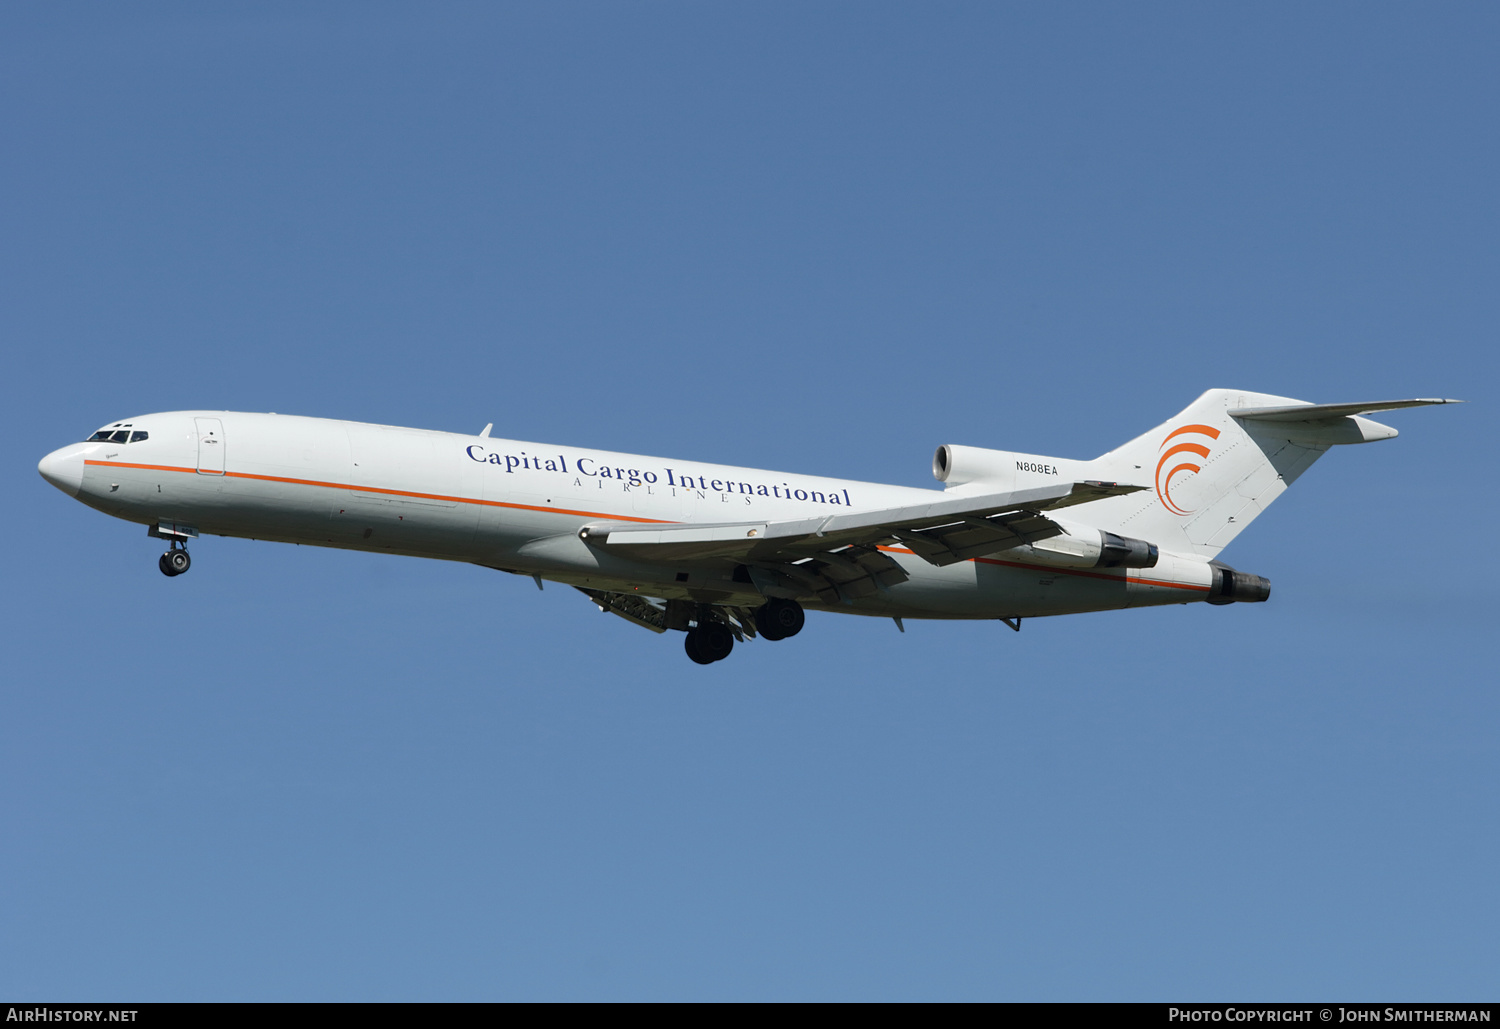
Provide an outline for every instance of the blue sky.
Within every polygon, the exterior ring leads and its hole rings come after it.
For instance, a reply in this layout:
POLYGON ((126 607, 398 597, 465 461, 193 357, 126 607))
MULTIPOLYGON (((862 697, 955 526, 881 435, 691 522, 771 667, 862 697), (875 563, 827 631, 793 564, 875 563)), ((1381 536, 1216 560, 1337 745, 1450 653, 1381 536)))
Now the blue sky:
POLYGON ((14 534, 0 618, 0 995, 21 999, 1492 999, 1500 967, 1494 549, 1499 15, 1491 5, 135 4, 10 3, 0 10, 0 390, 12 424, 0 487, 14 534), (803 635, 700 669, 669 639, 601 615, 575 592, 467 566, 212 538, 198 544, 191 575, 165 580, 144 531, 72 503, 35 474, 39 456, 125 415, 186 408, 269 410, 461 431, 737 464, 926 486, 932 448, 945 441, 1087 459, 1163 421, 1211 386, 1324 401, 1454 395, 1467 407, 1392 413, 1398 441, 1332 451, 1224 555, 1276 585, 1268 605, 1186 607, 1031 621, 1019 636, 994 623, 908 624, 813 614, 803 635))

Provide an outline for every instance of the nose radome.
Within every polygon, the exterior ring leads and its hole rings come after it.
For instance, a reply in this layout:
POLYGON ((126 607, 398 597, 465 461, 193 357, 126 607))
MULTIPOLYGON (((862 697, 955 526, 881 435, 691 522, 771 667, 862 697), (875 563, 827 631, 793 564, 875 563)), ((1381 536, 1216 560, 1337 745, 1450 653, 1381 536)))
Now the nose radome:
POLYGON ((84 466, 84 458, 77 444, 53 452, 42 458, 38 465, 38 469, 43 478, 52 485, 72 497, 76 497, 81 490, 84 466))

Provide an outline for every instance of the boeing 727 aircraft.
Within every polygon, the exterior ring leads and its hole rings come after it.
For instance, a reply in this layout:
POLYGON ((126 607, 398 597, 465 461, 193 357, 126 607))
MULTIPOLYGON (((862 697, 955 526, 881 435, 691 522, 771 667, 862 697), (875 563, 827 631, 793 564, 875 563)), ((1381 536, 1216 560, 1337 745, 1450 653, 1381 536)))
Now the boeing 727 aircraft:
POLYGON ((803 629, 804 608, 894 618, 999 619, 1019 630, 1021 618, 1199 601, 1217 604, 1266 601, 1270 583, 1218 561, 1219 552, 1331 446, 1393 438, 1396 431, 1362 414, 1456 401, 1430 399, 1326 405, 1233 390, 1209 390, 1175 418, 1097 459, 1082 461, 955 445, 938 447, 932 467, 942 491, 789 474, 491 438, 489 425, 478 436, 295 416, 211 411, 152 414, 114 423, 41 459, 38 470, 49 483, 93 508, 146 527, 169 545, 158 566, 169 577, 189 570, 188 541, 212 534, 462 561, 575 586, 603 610, 657 633, 684 630, 688 657, 702 665, 726 658, 737 640, 788 638, 803 629))

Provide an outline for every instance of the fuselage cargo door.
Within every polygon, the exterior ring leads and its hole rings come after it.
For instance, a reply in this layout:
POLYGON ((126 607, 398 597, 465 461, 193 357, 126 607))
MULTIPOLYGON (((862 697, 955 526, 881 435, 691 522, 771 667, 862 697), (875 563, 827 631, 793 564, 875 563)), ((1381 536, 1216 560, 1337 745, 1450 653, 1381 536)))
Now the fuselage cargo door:
POLYGON ((226 447, 222 422, 217 418, 198 417, 194 419, 198 436, 197 459, 197 471, 202 474, 225 475, 225 453, 226 447))

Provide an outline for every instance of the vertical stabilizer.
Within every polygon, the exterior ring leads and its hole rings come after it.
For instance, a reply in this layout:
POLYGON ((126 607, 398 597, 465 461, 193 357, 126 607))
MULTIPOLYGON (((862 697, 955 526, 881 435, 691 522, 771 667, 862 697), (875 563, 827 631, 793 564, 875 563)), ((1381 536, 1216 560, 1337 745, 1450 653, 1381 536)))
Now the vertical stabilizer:
POLYGON ((1082 524, 1146 542, 1179 554, 1213 558, 1331 446, 1395 438, 1397 430, 1360 415, 1404 408, 1461 403, 1450 399, 1419 399, 1320 404, 1246 391, 1209 390, 1172 419, 1091 462, 945 444, 934 455, 933 475, 952 493, 996 493, 1051 485, 1060 480, 1082 483, 1092 480, 1146 487, 1129 495, 1091 501, 1075 515, 1082 524))
POLYGON ((1361 418, 1343 417, 1303 422, 1271 422, 1252 417, 1236 417, 1234 413, 1312 405, 1289 398, 1232 390, 1209 390, 1171 420, 1089 463, 1094 478, 1145 485, 1146 492, 1089 504, 1088 521, 1102 528, 1154 542, 1165 549, 1213 558, 1332 445, 1394 435, 1394 431, 1361 418))

